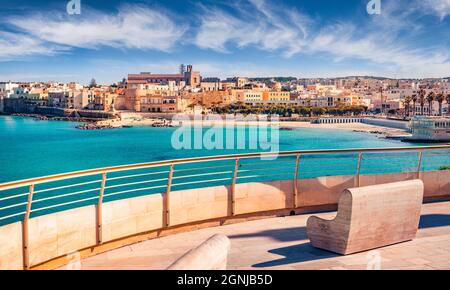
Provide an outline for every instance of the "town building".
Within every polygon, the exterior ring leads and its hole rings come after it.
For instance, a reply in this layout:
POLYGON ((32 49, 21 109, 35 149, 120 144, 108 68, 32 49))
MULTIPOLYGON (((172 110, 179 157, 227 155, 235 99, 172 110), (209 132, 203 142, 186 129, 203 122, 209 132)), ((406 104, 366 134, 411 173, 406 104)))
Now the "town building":
POLYGON ((199 86, 201 82, 201 77, 199 72, 193 71, 193 66, 188 64, 187 69, 182 75, 181 73, 175 74, 155 74, 148 72, 142 72, 139 74, 129 74, 127 83, 128 85, 139 84, 170 84, 168 83, 173 82, 178 86, 182 87, 186 85, 193 87, 199 86))
POLYGON ((415 116, 411 121, 411 125, 410 125, 413 136, 409 140, 421 141, 426 142, 446 142, 450 141, 450 118, 438 117, 415 116))
POLYGON ((264 91, 263 94, 262 100, 265 101, 269 102, 273 101, 277 102, 282 101, 289 101, 290 99, 290 92, 282 91, 264 91))
POLYGON ((88 109, 89 104, 94 100, 94 94, 90 90, 84 89, 80 91, 53 91, 48 93, 48 106, 51 107, 66 109, 77 109, 81 110, 84 109, 88 109))
POLYGON ((0 113, 4 112, 4 99, 9 98, 11 94, 13 94, 15 89, 19 87, 19 84, 9 81, 7 82, 0 82, 0 113))

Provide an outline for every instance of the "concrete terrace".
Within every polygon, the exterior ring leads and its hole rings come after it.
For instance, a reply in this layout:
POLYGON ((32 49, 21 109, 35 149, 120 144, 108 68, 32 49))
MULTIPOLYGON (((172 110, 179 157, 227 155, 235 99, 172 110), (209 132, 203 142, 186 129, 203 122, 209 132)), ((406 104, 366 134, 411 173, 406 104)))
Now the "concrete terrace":
MULTIPOLYGON (((367 265, 372 256, 371 252, 361 253, 348 256, 341 256, 314 248, 310 245, 305 228, 307 219, 310 215, 294 216, 266 219, 205 229, 183 233, 151 240, 121 248, 82 260, 81 264, 83 269, 164 269, 187 251, 217 233, 226 234, 231 240, 231 250, 228 262, 228 269, 292 269, 296 270, 311 269, 331 269, 335 270, 356 269, 367 269, 367 265)), ((381 269, 450 269, 450 202, 443 202, 423 205, 419 232, 416 239, 410 242, 394 245, 377 250, 381 258, 381 269)), ((336 213, 325 213, 317 215, 326 218, 333 218, 336 213)))

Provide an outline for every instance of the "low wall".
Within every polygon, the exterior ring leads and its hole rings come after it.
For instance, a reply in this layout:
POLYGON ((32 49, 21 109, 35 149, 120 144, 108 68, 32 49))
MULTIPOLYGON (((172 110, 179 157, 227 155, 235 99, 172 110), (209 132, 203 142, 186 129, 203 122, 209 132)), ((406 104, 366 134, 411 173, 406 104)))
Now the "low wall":
POLYGON ((37 107, 34 112, 34 113, 44 115, 54 116, 61 117, 66 117, 65 110, 61 108, 47 107, 43 107, 37 107))
MULTIPOLYGON (((89 206, 30 219, 29 225, 29 247, 30 265, 34 266, 58 257, 69 255, 78 250, 95 247, 97 239, 96 228, 96 206, 89 206)), ((109 242, 138 234, 162 229, 165 224, 164 196, 160 194, 115 201, 103 204, 102 231, 103 242, 109 242)), ((169 226, 177 226, 230 217, 232 211, 231 188, 227 186, 213 187, 170 192, 169 226)), ((273 211, 293 208, 294 184, 293 180, 237 184, 234 205, 235 215, 273 211)), ((297 208, 304 208, 337 204, 343 189, 357 186, 356 176, 331 176, 298 180, 297 208)), ((0 269, 23 269, 22 231, 22 222, 0 227, 0 269)), ((450 195, 450 171, 421 172, 421 178, 425 183, 425 198, 436 198, 450 195)), ((417 178, 417 173, 393 173, 395 174, 361 175, 359 180, 362 186, 386 183, 417 178)))
POLYGON ((102 220, 103 218, 102 233, 103 241, 106 242, 129 236, 138 233, 159 229, 163 227, 163 198, 161 194, 152 195, 116 201, 103 204, 103 210, 102 220))
POLYGON ((18 222, 0 227, 0 270, 8 270, 21 269, 23 268, 22 231, 22 222, 18 222))
POLYGON ((398 129, 406 130, 409 131, 410 129, 409 122, 405 121, 401 121, 385 119, 368 118, 364 118, 362 121, 363 123, 373 125, 387 127, 398 129))
POLYGON ((51 107, 37 106, 33 113, 44 115, 47 115, 61 117, 77 117, 93 119, 103 119, 114 118, 115 114, 111 112, 107 112, 98 110, 70 109, 59 108, 51 107))

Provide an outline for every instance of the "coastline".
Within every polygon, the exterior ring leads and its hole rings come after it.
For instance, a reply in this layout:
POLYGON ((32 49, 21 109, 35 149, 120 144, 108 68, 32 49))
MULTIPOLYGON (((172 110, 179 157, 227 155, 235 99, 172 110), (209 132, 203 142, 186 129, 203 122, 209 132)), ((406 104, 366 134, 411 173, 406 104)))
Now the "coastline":
MULTIPOLYGON (((175 127, 184 126, 202 126, 206 127, 219 126, 277 126, 281 129, 285 129, 290 130, 303 128, 312 129, 328 129, 350 131, 367 133, 385 136, 388 137, 405 137, 411 135, 405 130, 361 123, 324 124, 313 124, 309 122, 291 121, 280 121, 276 122, 262 121, 241 121, 235 120, 225 123, 224 121, 204 120, 184 120, 177 122, 168 121, 166 125, 175 127)), ((157 119, 142 119, 138 120, 134 119, 127 119, 123 120, 115 119, 113 120, 105 120, 97 122, 97 125, 102 126, 109 126, 114 128, 140 126, 154 126, 161 123, 161 120, 157 119)))
POLYGON ((326 124, 314 124, 309 122, 293 121, 280 121, 276 122, 262 121, 246 121, 232 120, 227 122, 214 120, 185 120, 177 122, 168 121, 164 122, 160 119, 156 118, 132 118, 95 120, 83 118, 57 117, 49 117, 32 114, 13 114, 12 116, 30 117, 39 120, 44 120, 67 121, 82 123, 76 127, 82 130, 94 130, 115 129, 133 127, 178 127, 182 125, 187 126, 205 126, 203 127, 222 126, 277 126, 281 129, 287 130, 291 130, 304 128, 309 129, 318 129, 339 130, 366 133, 383 136, 388 138, 405 137, 412 136, 405 130, 392 128, 375 125, 371 125, 362 123, 348 123, 326 124))

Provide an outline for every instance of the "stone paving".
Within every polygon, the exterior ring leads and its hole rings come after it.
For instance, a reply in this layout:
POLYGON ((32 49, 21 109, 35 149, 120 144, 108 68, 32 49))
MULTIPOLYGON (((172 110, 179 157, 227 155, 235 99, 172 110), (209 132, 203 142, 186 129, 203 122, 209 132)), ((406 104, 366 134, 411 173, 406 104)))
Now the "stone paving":
MULTIPOLYGON (((450 202, 428 204, 423 206, 419 232, 416 239, 410 242, 390 246, 373 251, 346 256, 342 256, 313 248, 310 244, 306 234, 306 221, 309 215, 303 215, 260 220, 182 233, 143 242, 118 249, 82 260, 82 269, 164 269, 190 249, 198 245, 211 236, 218 233, 227 235, 231 240, 231 251, 229 255, 228 269, 329 269, 336 270, 378 268, 385 269, 450 269, 450 202)), ((317 215, 324 218, 333 218, 336 213, 326 213, 317 215)))

